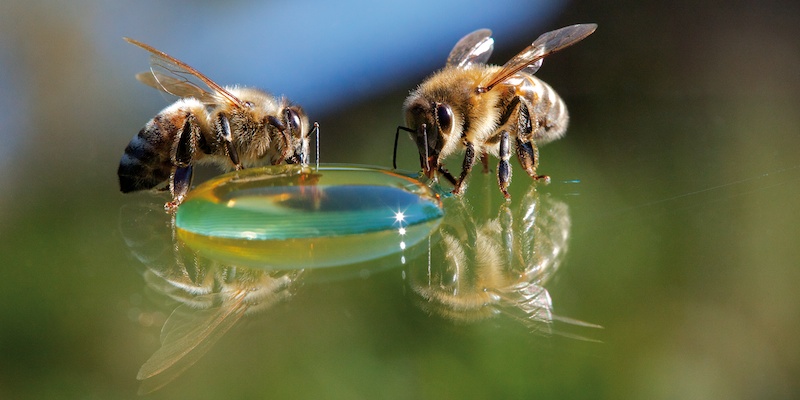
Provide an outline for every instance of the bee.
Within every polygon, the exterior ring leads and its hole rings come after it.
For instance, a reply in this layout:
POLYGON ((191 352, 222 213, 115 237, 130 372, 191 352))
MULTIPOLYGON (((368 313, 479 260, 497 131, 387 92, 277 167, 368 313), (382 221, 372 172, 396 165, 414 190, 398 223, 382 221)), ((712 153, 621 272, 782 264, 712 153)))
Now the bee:
POLYGON ((222 87, 185 63, 150 46, 130 38, 123 39, 152 53, 150 71, 137 74, 137 79, 142 83, 181 98, 176 102, 165 108, 146 124, 127 146, 119 164, 118 174, 121 192, 125 193, 168 186, 173 199, 164 205, 166 210, 173 211, 183 200, 191 185, 194 164, 199 163, 212 163, 226 170, 262 165, 287 163, 304 165, 309 163, 309 136, 313 130, 319 136, 319 124, 310 123, 302 108, 283 97, 277 98, 259 89, 243 87, 222 87))
POLYGON ((459 40, 449 55, 445 67, 431 76, 410 93, 404 103, 405 126, 398 126, 395 138, 394 168, 396 168, 397 141, 401 130, 409 132, 418 149, 423 173, 430 179, 435 179, 439 173, 454 185, 453 193, 460 194, 465 188, 465 180, 479 155, 486 171, 488 166, 488 153, 499 159, 497 174, 499 187, 506 199, 511 198, 507 190, 511 177, 510 159, 512 142, 515 146, 517 157, 525 171, 534 179, 549 180, 547 176, 537 175, 538 157, 538 146, 562 137, 567 127, 568 113, 564 102, 550 86, 532 75, 541 67, 543 58, 585 38, 595 31, 597 24, 577 24, 543 34, 530 45, 502 66, 485 65, 493 49, 493 41, 490 30, 482 29, 472 32, 459 40), (445 169, 442 162, 447 157, 460 150, 465 151, 461 174, 456 178, 445 169))

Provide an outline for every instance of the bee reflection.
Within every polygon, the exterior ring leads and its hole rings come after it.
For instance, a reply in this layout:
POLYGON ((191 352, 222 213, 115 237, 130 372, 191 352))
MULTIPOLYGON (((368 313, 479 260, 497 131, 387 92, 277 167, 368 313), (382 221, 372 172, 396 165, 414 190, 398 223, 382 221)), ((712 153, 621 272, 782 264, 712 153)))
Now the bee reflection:
POLYGON ((126 242, 132 253, 146 266, 143 275, 149 291, 155 292, 156 296, 177 304, 164 324, 160 335, 161 346, 140 368, 136 378, 142 382, 139 390, 140 394, 149 393, 159 389, 179 376, 196 362, 223 336, 245 316, 266 310, 291 296, 303 271, 270 271, 222 264, 199 256, 177 239, 170 218, 157 208, 144 206, 123 209, 121 220, 121 229, 126 242))
POLYGON ((528 193, 515 204, 503 204, 495 216, 480 218, 465 199, 454 198, 445 211, 445 218, 439 230, 440 240, 432 243, 427 264, 421 263, 409 269, 409 283, 416 295, 419 305, 423 310, 459 322, 471 322, 488 318, 501 313, 516 319, 535 331, 551 333, 553 320, 570 320, 554 316, 552 300, 544 286, 557 270, 567 250, 570 222, 567 205, 548 196, 540 196, 532 186, 528 193))

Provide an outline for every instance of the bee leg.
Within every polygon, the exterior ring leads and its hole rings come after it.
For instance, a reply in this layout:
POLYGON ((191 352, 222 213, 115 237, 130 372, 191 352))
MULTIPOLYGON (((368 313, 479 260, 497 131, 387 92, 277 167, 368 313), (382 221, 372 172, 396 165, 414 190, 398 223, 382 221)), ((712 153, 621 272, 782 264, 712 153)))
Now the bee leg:
POLYGON ((277 129, 282 134, 285 144, 285 145, 281 154, 281 158, 278 160, 276 164, 280 164, 289 156, 291 148, 291 142, 290 133, 287 128, 286 124, 280 121, 277 117, 271 115, 267 117, 268 123, 277 129))
POLYGON ((173 166, 169 182, 169 189, 173 199, 164 206, 167 211, 173 211, 183 200, 191 185, 193 171, 192 164, 197 146, 197 139, 199 136, 199 127, 193 115, 187 114, 184 124, 171 151, 171 158, 173 166))
POLYGON ((183 201, 191 186, 193 171, 193 165, 189 165, 185 167, 174 167, 170 180, 170 191, 173 197, 173 200, 165 204, 165 210, 171 212, 175 211, 182 202, 183 201))
POLYGON ((446 169, 442 166, 440 165, 438 169, 439 173, 447 179, 451 184, 456 185, 456 180, 454 176, 446 169))
POLYGON ((511 177, 511 168, 509 163, 510 153, 510 138, 509 129, 517 133, 517 138, 525 135, 529 136, 532 131, 530 124, 526 102, 522 97, 516 96, 509 102, 500 118, 499 125, 503 129, 500 131, 499 146, 499 152, 498 156, 499 160, 497 174, 499 187, 505 198, 509 201, 510 195, 507 189, 509 185, 511 177), (516 115, 516 126, 506 126, 516 115))
POLYGON ((242 166, 240 162, 238 154, 232 142, 232 137, 230 125, 228 118, 224 113, 219 113, 217 116, 217 122, 216 126, 219 137, 225 145, 227 153, 236 170, 241 170, 242 166))
POLYGON ((550 177, 546 175, 537 175, 536 171, 538 164, 538 149, 532 141, 524 141, 517 139, 517 153, 519 161, 529 176, 535 180, 541 180, 547 183, 550 181, 550 177))
POLYGON ((520 163, 530 177, 536 180, 542 180, 549 182, 549 177, 545 175, 537 175, 536 170, 538 166, 538 149, 532 139, 533 128, 529 114, 528 108, 525 102, 521 101, 519 106, 518 119, 518 133, 516 142, 517 154, 520 163))
POLYGON ((465 156, 463 161, 462 170, 461 174, 457 180, 453 192, 455 194, 460 194, 464 188, 464 182, 467 176, 471 170, 475 162, 475 157, 474 144, 468 141, 465 141, 465 148, 466 146, 465 156))
POLYGON ((501 191, 506 199, 511 199, 507 189, 511 178, 511 171, 509 163, 510 154, 509 147, 509 131, 503 130, 501 134, 501 138, 499 144, 498 182, 501 191))
POLYGON ((289 160, 291 153, 292 148, 291 145, 291 140, 289 131, 287 130, 288 131, 283 131, 283 136, 285 144, 281 153, 281 157, 278 163, 280 164, 281 163, 285 161, 289 160))
POLYGON ((489 171, 488 161, 489 162, 488 156, 486 152, 483 152, 481 155, 480 159, 483 166, 483 173, 488 173, 489 171))

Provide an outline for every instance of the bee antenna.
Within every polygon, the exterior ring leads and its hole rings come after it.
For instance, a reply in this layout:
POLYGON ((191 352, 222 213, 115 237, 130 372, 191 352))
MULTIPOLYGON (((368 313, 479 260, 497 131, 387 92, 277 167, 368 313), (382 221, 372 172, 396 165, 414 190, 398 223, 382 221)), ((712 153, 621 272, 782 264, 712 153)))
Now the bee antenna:
POLYGON ((316 137, 316 153, 315 151, 316 170, 319 170, 319 155, 320 139, 319 126, 318 122, 314 122, 314 129, 316 137))
POLYGON ((402 126, 398 126, 396 132, 394 143, 393 156, 393 169, 397 169, 397 163, 396 165, 397 156, 397 152, 399 136, 399 132, 402 130, 410 133, 414 133, 415 131, 409 128, 402 126))
POLYGON ((395 140, 394 138, 393 156, 392 163, 393 169, 397 169, 397 165, 396 161, 397 155, 397 149, 398 145, 399 133, 402 127, 398 126, 396 131, 395 140))
POLYGON ((427 136, 427 128, 426 124, 422 124, 423 136, 423 137, 425 144, 425 165, 426 171, 431 169, 430 168, 429 161, 430 160, 428 150, 429 144, 427 136))

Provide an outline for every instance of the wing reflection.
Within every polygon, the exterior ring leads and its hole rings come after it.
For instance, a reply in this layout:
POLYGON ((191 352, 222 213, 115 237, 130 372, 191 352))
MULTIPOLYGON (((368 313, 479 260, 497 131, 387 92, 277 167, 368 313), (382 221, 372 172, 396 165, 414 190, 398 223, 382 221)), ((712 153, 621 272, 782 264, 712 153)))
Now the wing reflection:
POLYGON ((474 210, 466 198, 452 198, 445 206, 445 217, 438 232, 439 240, 432 240, 427 262, 412 264, 409 269, 409 283, 415 294, 419 306, 425 311, 458 322, 473 322, 502 314, 518 320, 534 331, 553 334, 553 322, 557 320, 583 326, 597 326, 554 315, 552 298, 544 286, 556 272, 567 250, 571 222, 567 205, 546 195, 539 195, 532 186, 528 193, 517 202, 502 204, 496 214, 483 217, 474 210))
POLYGON ((167 319, 161 331, 161 346, 140 368, 137 379, 142 381, 139 392, 145 394, 159 389, 179 376, 196 362, 227 332, 246 315, 266 310, 291 296, 294 288, 303 274, 303 270, 273 271, 239 267, 214 261, 201 257, 177 239, 169 216, 156 207, 132 206, 122 210, 121 229, 127 245, 145 267, 143 275, 148 289, 162 298, 168 299, 178 304, 167 319))

